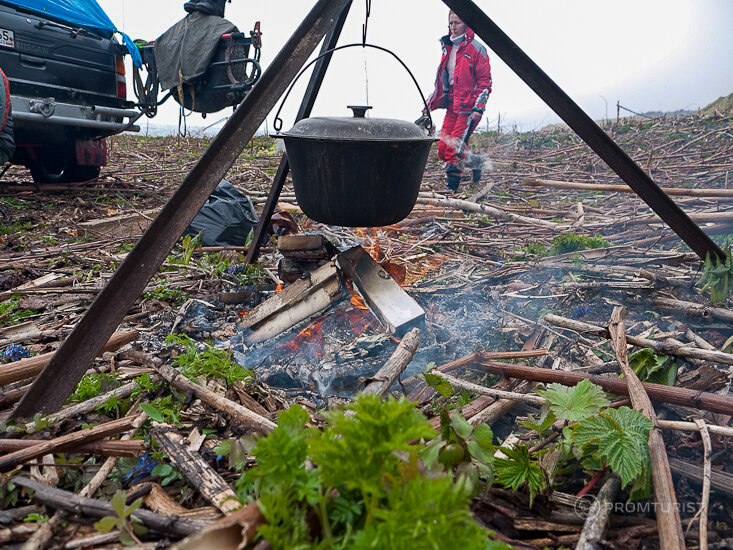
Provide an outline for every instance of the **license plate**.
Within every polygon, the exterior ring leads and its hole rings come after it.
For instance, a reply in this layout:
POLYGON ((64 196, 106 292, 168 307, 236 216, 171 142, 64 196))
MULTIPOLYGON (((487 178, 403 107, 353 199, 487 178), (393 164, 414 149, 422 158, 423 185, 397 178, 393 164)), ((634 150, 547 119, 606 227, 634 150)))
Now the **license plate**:
POLYGON ((0 28, 0 46, 4 46, 14 48, 15 44, 14 39, 14 31, 0 28))

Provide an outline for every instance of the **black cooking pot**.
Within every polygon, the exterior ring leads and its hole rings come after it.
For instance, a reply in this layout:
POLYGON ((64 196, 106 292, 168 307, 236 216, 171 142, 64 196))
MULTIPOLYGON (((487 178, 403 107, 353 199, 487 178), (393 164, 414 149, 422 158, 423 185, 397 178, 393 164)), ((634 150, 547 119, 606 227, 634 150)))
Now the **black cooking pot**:
POLYGON ((372 227, 392 224, 404 219, 415 205, 433 138, 425 136, 422 130, 414 123, 391 119, 365 118, 365 113, 369 106, 348 106, 354 111, 354 117, 316 117, 304 119, 296 123, 290 131, 282 134, 291 170, 295 192, 300 208, 312 219, 326 224, 356 227, 372 227))

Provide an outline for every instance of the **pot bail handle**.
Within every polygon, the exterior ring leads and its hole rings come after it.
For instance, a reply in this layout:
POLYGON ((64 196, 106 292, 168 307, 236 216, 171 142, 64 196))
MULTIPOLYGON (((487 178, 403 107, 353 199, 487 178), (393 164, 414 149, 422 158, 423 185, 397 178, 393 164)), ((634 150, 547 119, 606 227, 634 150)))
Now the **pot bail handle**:
MULTIPOLYGON (((307 64, 303 68, 292 81, 275 115, 273 122, 273 127, 278 134, 281 131, 283 122, 280 117, 280 113, 295 84, 305 71, 313 64, 325 56, 342 49, 353 47, 370 47, 390 54, 402 65, 409 75, 417 88, 424 105, 427 119, 424 123, 424 128, 430 133, 433 128, 433 121, 424 95, 416 79, 413 74, 407 66, 395 53, 388 49, 383 47, 367 43, 353 43, 336 47, 323 52, 307 64)), ((354 116, 363 118, 367 109, 371 109, 371 106, 347 106, 354 111, 354 116), (353 108, 363 109, 365 110, 360 114, 353 108)))

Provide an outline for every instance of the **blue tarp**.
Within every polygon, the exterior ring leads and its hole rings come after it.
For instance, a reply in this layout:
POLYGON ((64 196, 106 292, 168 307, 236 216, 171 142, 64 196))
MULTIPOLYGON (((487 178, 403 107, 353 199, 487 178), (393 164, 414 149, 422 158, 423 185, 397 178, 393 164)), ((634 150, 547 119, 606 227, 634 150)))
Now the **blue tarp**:
POLYGON ((132 59, 136 66, 140 67, 142 63, 140 53, 130 37, 117 29, 115 25, 95 0, 3 0, 4 3, 14 5, 41 14, 50 19, 65 23, 73 27, 80 27, 93 33, 110 39, 114 33, 118 33, 122 36, 123 41, 131 55, 132 59))

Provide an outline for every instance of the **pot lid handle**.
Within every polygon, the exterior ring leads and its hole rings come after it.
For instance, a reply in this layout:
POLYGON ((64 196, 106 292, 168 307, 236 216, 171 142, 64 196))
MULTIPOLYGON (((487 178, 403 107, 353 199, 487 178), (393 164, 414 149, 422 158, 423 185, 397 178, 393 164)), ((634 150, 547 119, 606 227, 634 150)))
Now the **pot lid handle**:
POLYGON ((352 109, 354 118, 365 118, 365 114, 367 110, 372 109, 372 106, 362 105, 348 105, 347 108, 352 109))

